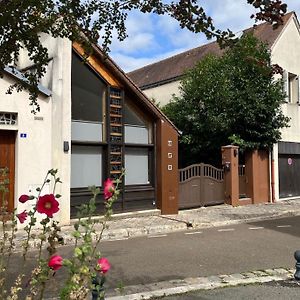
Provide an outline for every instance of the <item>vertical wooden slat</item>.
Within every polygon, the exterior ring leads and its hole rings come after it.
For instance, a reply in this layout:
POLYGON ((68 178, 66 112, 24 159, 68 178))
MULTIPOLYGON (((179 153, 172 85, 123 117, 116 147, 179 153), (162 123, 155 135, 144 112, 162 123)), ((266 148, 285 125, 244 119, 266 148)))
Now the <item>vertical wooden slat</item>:
MULTIPOLYGON (((14 194, 15 172, 15 132, 13 131, 8 131, 0 130, 0 167, 1 169, 6 168, 8 169, 7 179, 9 180, 8 189, 8 194, 6 199, 8 203, 8 212, 12 212, 14 208, 14 194)), ((1 181, 5 178, 0 178, 1 181)))

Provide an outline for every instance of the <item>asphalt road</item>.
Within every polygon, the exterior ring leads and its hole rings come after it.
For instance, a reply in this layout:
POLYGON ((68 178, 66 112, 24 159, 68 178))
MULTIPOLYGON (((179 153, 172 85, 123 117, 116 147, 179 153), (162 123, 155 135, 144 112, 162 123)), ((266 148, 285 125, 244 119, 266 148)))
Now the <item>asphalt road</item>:
POLYGON ((156 299, 171 300, 223 300, 225 299, 236 300, 294 300, 299 299, 300 295, 300 287, 298 282, 292 281, 283 281, 281 282, 272 282, 263 284, 259 284, 243 286, 221 288, 207 291, 202 290, 176 296, 170 296, 156 299))
POLYGON ((279 267, 294 267, 295 263, 293 255, 294 251, 300 248, 300 217, 288 218, 217 228, 198 230, 191 230, 183 232, 117 241, 103 242, 101 246, 102 254, 110 259, 113 267, 108 275, 107 286, 144 284, 174 279, 236 273, 279 267))
MULTIPOLYGON (((175 279, 183 279, 189 277, 198 277, 222 274, 229 274, 280 267, 294 267, 295 263, 293 256, 294 251, 300 248, 300 216, 282 219, 200 230, 189 230, 181 232, 136 238, 126 240, 104 241, 100 244, 102 255, 107 257, 113 266, 107 275, 106 290, 122 286, 144 284, 175 279)), ((63 282, 64 272, 62 268, 47 286, 47 297, 53 296, 63 282)), ((12 259, 15 275, 19 271, 21 258, 17 255, 12 259)), ((70 247, 65 246, 59 250, 59 254, 66 258, 70 253, 70 247)))

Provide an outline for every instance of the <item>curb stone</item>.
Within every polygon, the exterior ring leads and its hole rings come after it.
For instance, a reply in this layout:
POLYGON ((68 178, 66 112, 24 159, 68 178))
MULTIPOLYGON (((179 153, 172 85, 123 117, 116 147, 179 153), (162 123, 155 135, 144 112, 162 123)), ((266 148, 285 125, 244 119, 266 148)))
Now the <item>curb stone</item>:
POLYGON ((272 281, 278 281, 292 279, 294 270, 293 269, 275 268, 277 269, 272 269, 247 272, 239 274, 239 273, 227 275, 223 275, 204 277, 180 279, 181 280, 174 280, 151 284, 144 285, 128 286, 124 288, 124 295, 107 295, 106 300, 142 300, 153 299, 166 296, 177 295, 199 290, 209 290, 219 288, 241 285, 245 285, 259 283, 264 283, 272 281), (246 276, 251 274, 251 278, 246 276), (268 275, 272 273, 273 275, 268 275), (141 292, 136 292, 140 290, 141 292), (173 285, 177 284, 177 286, 173 285))

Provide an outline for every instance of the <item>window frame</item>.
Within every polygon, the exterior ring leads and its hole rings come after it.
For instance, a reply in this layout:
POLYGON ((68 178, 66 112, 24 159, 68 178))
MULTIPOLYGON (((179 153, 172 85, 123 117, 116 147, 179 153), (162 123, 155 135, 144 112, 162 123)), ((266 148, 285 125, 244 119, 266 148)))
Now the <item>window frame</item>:
POLYGON ((128 97, 130 96, 125 96, 125 104, 127 108, 132 110, 144 123, 145 127, 139 125, 133 124, 126 124, 124 116, 124 166, 125 168, 125 163, 126 149, 134 149, 132 148, 141 149, 148 149, 148 170, 149 184, 124 184, 126 191, 138 191, 143 189, 148 190, 156 187, 155 176, 155 147, 154 140, 155 142, 154 126, 154 122, 148 117, 146 113, 136 106, 133 101, 128 97), (125 141, 125 127, 128 126, 146 128, 148 132, 148 143, 134 143, 125 141))
MULTIPOLYGON (((102 121, 98 121, 84 120, 73 119, 72 106, 71 107, 71 122, 87 123, 96 124, 102 124, 102 141, 78 140, 71 140, 71 150, 73 145, 92 146, 97 146, 102 148, 102 162, 101 160, 102 168, 102 181, 101 185, 97 186, 101 190, 100 194, 103 194, 103 183, 107 176, 107 166, 108 146, 106 128, 107 128, 106 121, 107 123, 106 116, 106 112, 108 97, 108 92, 110 85, 105 78, 104 78, 88 63, 84 63, 84 67, 88 68, 97 78, 105 84, 105 90, 103 94, 102 105, 102 121)), ((78 187, 70 188, 71 195, 78 196, 86 196, 91 194, 88 187, 78 187)), ((72 49, 72 53, 81 61, 83 61, 81 55, 74 49, 72 49)), ((72 93, 71 95, 71 103, 72 101, 72 93)), ((72 80, 71 82, 71 88, 72 86, 72 80)), ((72 168, 71 171, 72 174, 72 168)))
POLYGON ((300 84, 299 75, 289 72, 285 70, 283 73, 283 79, 284 91, 286 95, 286 97, 285 102, 289 104, 300 104, 300 84))
MULTIPOLYGON (((72 52, 72 59, 74 55, 76 57, 83 63, 84 68, 85 67, 98 78, 100 82, 102 82, 105 86, 105 88, 103 92, 102 101, 102 105, 101 109, 102 113, 101 120, 93 121, 95 120, 86 120, 75 118, 73 118, 73 109, 72 104, 73 106, 72 87, 73 87, 72 80, 72 66, 73 64, 71 62, 71 120, 76 122, 93 123, 97 124, 102 123, 103 125, 106 124, 106 110, 108 94, 108 90, 110 85, 105 78, 104 78, 88 63, 83 61, 82 56, 73 49, 72 52)), ((103 137, 105 137, 105 130, 103 130, 103 137)), ((99 97, 100 99, 100 94, 99 97)))
MULTIPOLYGON (((107 147, 107 143, 101 142, 89 142, 75 141, 71 141, 71 156, 72 154, 72 147, 75 146, 98 147, 102 149, 102 156, 101 163, 102 167, 102 171, 101 178, 103 183, 106 178, 106 165, 107 147)), ((91 194, 91 193, 88 188, 88 186, 84 187, 71 187, 71 183, 70 186, 71 194, 75 193, 79 193, 85 195, 91 194)), ((96 187, 101 188, 99 189, 103 190, 103 185, 101 182, 101 185, 96 185, 96 187)), ((71 165, 70 180, 70 184, 71 182, 72 171, 72 167, 71 165)))
MULTIPOLYGON (((126 150, 129 149, 147 149, 148 151, 148 173, 149 183, 147 184, 125 184, 126 190, 138 190, 144 187, 150 188, 155 188, 155 145, 153 144, 137 144, 127 143, 129 144, 125 144, 124 151, 124 158, 126 155, 126 150)), ((125 165, 125 158, 124 160, 124 167, 125 165)))

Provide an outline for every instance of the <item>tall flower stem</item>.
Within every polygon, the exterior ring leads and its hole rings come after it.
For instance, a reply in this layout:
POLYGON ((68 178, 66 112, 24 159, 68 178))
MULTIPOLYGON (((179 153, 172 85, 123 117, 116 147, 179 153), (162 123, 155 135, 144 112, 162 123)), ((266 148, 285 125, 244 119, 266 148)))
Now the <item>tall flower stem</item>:
POLYGON ((0 260, 0 278, 2 282, 1 283, 1 292, 0 296, 4 299, 4 288, 6 280, 7 277, 3 274, 5 273, 7 269, 6 252, 6 243, 8 239, 7 227, 6 212, 7 214, 8 203, 6 199, 6 197, 8 193, 7 185, 9 181, 6 177, 8 171, 9 170, 5 169, 4 170, 0 172, 0 173, 4 178, 0 183, 0 194, 2 195, 1 200, 0 207, 1 205, 0 213, 2 227, 2 239, 0 242, 1 247, 0 250, 1 257, 0 260))
POLYGON ((41 237, 41 241, 39 246, 39 250, 38 261, 40 261, 42 253, 43 244, 45 240, 45 236, 47 228, 47 224, 49 219, 47 218, 42 221, 43 223, 43 231, 41 237))
POLYGON ((98 246, 99 246, 100 242, 102 239, 103 233, 104 231, 107 227, 107 222, 110 218, 110 211, 113 204, 117 199, 119 195, 119 185, 121 181, 125 174, 124 169, 116 182, 115 192, 110 200, 109 198, 108 201, 106 204, 106 212, 104 216, 104 221, 100 224, 102 224, 102 227, 99 235, 93 248, 92 255, 93 258, 94 256, 98 246))
MULTIPOLYGON (((29 247, 29 243, 31 235, 31 231, 34 225, 35 225, 35 221, 36 205, 33 209, 33 214, 32 212, 31 218, 27 231, 27 235, 26 240, 23 247, 23 260, 26 261, 26 258, 29 247)), ((37 198, 38 200, 44 187, 49 181, 48 177, 52 170, 49 170, 46 175, 42 185, 40 189, 38 194, 37 198)))

